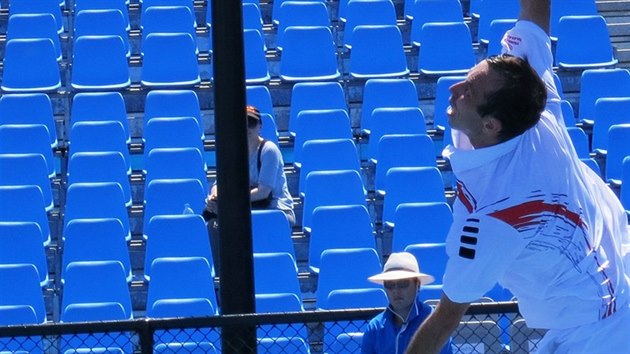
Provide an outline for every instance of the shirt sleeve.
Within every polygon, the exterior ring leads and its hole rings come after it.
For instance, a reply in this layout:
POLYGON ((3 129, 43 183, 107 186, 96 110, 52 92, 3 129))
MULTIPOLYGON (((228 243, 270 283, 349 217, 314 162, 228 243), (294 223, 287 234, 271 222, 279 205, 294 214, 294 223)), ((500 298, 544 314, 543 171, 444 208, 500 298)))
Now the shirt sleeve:
POLYGON ((275 144, 269 141, 262 147, 261 156, 261 166, 258 179, 258 184, 267 186, 274 190, 278 173, 278 169, 280 165, 281 154, 279 150, 275 144))
POLYGON ((508 268, 524 248, 526 244, 519 232, 510 225, 494 217, 483 214, 471 214, 461 226, 452 228, 447 239, 447 252, 449 257, 444 277, 443 292, 453 301, 459 303, 473 302, 483 296, 502 278, 508 268))
POLYGON ((361 349, 361 354, 371 354, 376 353, 375 346, 375 337, 374 339, 375 334, 372 322, 370 322, 367 327, 363 335, 361 349))

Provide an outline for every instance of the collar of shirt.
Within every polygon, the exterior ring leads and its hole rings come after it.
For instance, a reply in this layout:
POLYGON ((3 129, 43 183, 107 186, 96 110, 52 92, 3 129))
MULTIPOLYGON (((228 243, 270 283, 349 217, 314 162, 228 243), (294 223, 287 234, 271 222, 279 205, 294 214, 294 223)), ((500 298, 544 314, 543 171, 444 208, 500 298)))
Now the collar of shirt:
POLYGON ((443 155, 446 159, 450 160, 453 171, 456 175, 461 172, 480 167, 514 150, 517 146, 523 137, 523 135, 520 135, 509 140, 499 144, 479 149, 467 150, 459 149, 450 144, 443 150, 443 155))

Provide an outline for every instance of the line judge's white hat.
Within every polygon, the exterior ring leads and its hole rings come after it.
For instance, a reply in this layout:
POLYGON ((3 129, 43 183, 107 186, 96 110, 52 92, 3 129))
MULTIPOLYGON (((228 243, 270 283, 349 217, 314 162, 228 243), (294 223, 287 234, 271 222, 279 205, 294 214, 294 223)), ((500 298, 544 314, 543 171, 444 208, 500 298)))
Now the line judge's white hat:
POLYGON ((421 272, 416 258, 410 252, 400 252, 398 253, 392 253, 389 257, 388 261, 384 264, 383 272, 375 275, 368 278, 369 281, 376 283, 381 284, 385 281, 416 278, 419 279, 422 285, 430 284, 435 280, 433 276, 421 272))

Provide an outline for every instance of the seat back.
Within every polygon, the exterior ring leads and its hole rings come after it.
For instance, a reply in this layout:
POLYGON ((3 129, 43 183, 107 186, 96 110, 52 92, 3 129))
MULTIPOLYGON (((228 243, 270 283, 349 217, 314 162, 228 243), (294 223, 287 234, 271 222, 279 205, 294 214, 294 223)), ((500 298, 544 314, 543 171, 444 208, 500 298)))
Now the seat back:
POLYGON ((557 34, 558 38, 556 47, 555 58, 555 64, 561 68, 574 69, 600 68, 615 65, 618 61, 614 56, 606 21, 601 15, 592 15, 590 16, 565 16, 560 19, 557 29, 557 34))
POLYGON ((54 91, 61 87, 60 72, 57 61, 58 56, 52 40, 48 38, 17 38, 6 42, 3 65, 2 85, 0 86, 4 92, 11 93, 18 93, 54 91))
POLYGON ((606 158, 605 177, 607 181, 614 181, 619 182, 622 177, 622 171, 623 159, 630 154, 630 124, 618 124, 610 127, 608 134, 608 152, 606 158))
POLYGON ((245 65, 245 75, 247 84, 262 84, 267 82, 270 80, 270 76, 266 58, 265 48, 262 34, 258 30, 250 29, 244 29, 244 35, 245 65))
POLYGON ((361 129, 368 134, 371 132, 372 124, 372 114, 375 108, 398 107, 419 107, 418 94, 415 84, 409 79, 370 79, 364 84, 363 97, 361 111, 361 129))
POLYGON ((588 15, 597 15, 598 12, 595 0, 555 0, 551 3, 550 36, 552 40, 557 40, 557 32, 560 19, 565 16, 588 15))
POLYGON ((200 103, 197 94, 192 90, 152 90, 146 96, 144 120, 145 129, 149 119, 157 117, 195 117, 200 127, 200 134, 203 139, 205 126, 201 114, 200 103))
POLYGON ((420 74, 433 75, 459 75, 467 73, 469 69, 473 67, 476 61, 472 45, 471 33, 467 25, 463 22, 448 22, 444 23, 428 23, 423 25, 420 36, 420 40, 422 44, 419 54, 418 61, 418 66, 420 74))
POLYGON ((488 44, 490 36, 490 28, 492 21, 499 19, 517 19, 520 11, 520 4, 518 0, 483 0, 481 4, 478 31, 478 37, 479 41, 485 44, 488 44))
POLYGON ((129 31, 130 27, 128 9, 128 5, 126 0, 113 0, 103 1, 81 0, 74 0, 74 13, 78 15, 81 11, 90 10, 112 10, 112 9, 120 11, 122 13, 126 31, 129 31))
POLYGON ((131 171, 131 166, 129 153, 129 149, 126 142, 127 138, 123 125, 118 121, 81 121, 73 123, 70 130, 69 153, 70 160, 74 154, 81 152, 110 152, 112 151, 121 153, 124 157, 127 169, 129 175, 131 171))
POLYGON ((340 77, 340 73, 338 68, 335 45, 330 28, 322 26, 292 26, 285 29, 283 36, 283 50, 279 65, 280 65, 280 75, 281 79, 291 82, 302 81, 313 81, 334 80, 340 77))
POLYGON ((423 273, 431 275, 435 278, 435 284, 442 284, 442 279, 444 275, 448 258, 446 251, 445 243, 430 243, 426 244, 422 243, 423 244, 412 244, 405 247, 404 251, 412 254, 416 259, 423 273))
POLYGON ((39 284, 42 286, 47 286, 49 281, 47 260, 45 250, 42 241, 42 234, 39 225, 34 222, 0 222, 0 264, 31 264, 35 265, 39 276, 39 284))
POLYGON ((46 126, 50 135, 50 145, 54 148, 58 145, 56 127, 54 119, 51 101, 47 94, 43 93, 15 94, 9 94, 5 93, 0 98, 0 125, 5 124, 42 124, 46 126))
POLYGON ((48 166, 43 155, 31 153, 25 154, 0 154, 0 185, 7 186, 36 185, 39 188, 42 194, 46 211, 52 210, 54 203, 48 166))
MULTIPOLYGON (((158 215, 181 215, 187 207, 191 208, 194 214, 201 215, 205 206, 204 201, 207 195, 198 179, 155 179, 149 183, 145 189, 144 212, 144 225, 149 225, 152 218, 158 215)), ((145 232, 144 239, 149 238, 145 232)))
POLYGON ((333 110, 302 110, 297 117, 293 154, 294 163, 297 167, 301 166, 302 149, 305 142, 312 140, 337 139, 352 139, 352 130, 347 111, 343 109, 335 109, 333 110))
POLYGON ((453 217, 451 209, 447 203, 441 202, 427 202, 425 203, 406 203, 400 204, 396 210, 394 221, 395 225, 392 244, 392 252, 401 252, 409 245, 421 243, 444 243, 448 234, 450 228, 453 221, 453 217))
POLYGON ((117 183, 121 186, 126 206, 131 206, 132 202, 131 190, 127 167, 124 157, 120 152, 112 151, 106 152, 80 152, 73 154, 68 163, 68 186, 75 183, 96 182, 113 182, 117 183))
POLYGON ((567 130, 572 142, 575 149, 579 158, 589 158, 590 151, 588 138, 585 132, 581 128, 575 127, 567 127, 567 130))
POLYGON ((192 36, 188 33, 150 33, 142 43, 143 52, 144 52, 141 80, 142 85, 151 88, 176 87, 190 87, 199 83, 200 79, 198 63, 196 53, 197 49, 196 44, 192 36))
MULTIPOLYGON (((592 129, 592 150, 605 152, 608 148, 608 132, 611 126, 618 124, 623 124, 630 123, 630 97, 606 97, 597 99, 595 103, 594 123, 592 129)), ((588 156, 579 156, 583 158, 588 156)))
POLYGON ((378 155, 378 150, 381 138, 386 135, 395 134, 427 134, 424 113, 417 107, 388 107, 386 108, 377 108, 372 111, 372 127, 370 137, 368 144, 368 158, 372 159, 376 159, 378 155))
POLYGON ((127 49, 122 38, 117 35, 87 35, 76 38, 73 46, 72 87, 78 90, 114 90, 126 88, 130 85, 130 74, 127 59, 127 49))
POLYGON ((117 121, 121 123, 125 132, 126 139, 129 144, 130 140, 130 132, 125 103, 124 99, 121 93, 117 92, 86 92, 84 93, 78 93, 73 96, 70 118, 71 120, 71 125, 78 122, 85 121, 117 121))
MULTIPOLYGON (((0 289, 3 296, 0 299, 0 306, 4 308, 6 306, 28 306, 33 312, 35 318, 28 314, 19 316, 23 319, 30 319, 34 323, 44 323, 46 320, 46 310, 38 273, 36 266, 32 264, 0 264, 0 289)), ((22 313, 30 309, 15 310, 22 313)))
MULTIPOLYGON (((284 40, 284 31, 291 26, 319 26, 330 27, 330 17, 325 3, 321 1, 283 1, 279 8, 279 13, 277 17, 279 22, 276 38, 276 48, 282 51, 284 40)), ((276 1, 273 5, 276 6, 276 1)))
POLYGON ((299 113, 304 110, 348 110, 348 106, 343 89, 338 82, 301 82, 295 84, 292 89, 290 106, 289 127, 289 133, 294 136, 297 128, 297 118, 299 113))
POLYGON ((141 21, 143 40, 146 40, 147 36, 152 33, 187 33, 191 35, 192 39, 196 42, 195 19, 194 13, 188 6, 178 5, 160 5, 156 6, 150 6, 143 11, 141 21))
MULTIPOLYGON (((436 0, 426 1, 422 0, 420 1, 410 2, 410 9, 405 13, 409 13, 413 19, 411 26, 411 43, 416 46, 421 46, 421 40, 420 36, 422 27, 425 23, 444 22, 464 22, 462 6, 459 0, 436 0)), ((405 1, 405 6, 407 6, 408 1, 405 1)))
POLYGON ((42 155, 46 162, 48 176, 52 178, 56 175, 55 163, 53 157, 53 153, 50 144, 50 135, 47 127, 42 124, 4 124, 0 126, 0 154, 24 154, 33 153, 42 155))
POLYGON ((353 170, 360 171, 360 164, 356 146, 352 139, 328 139, 326 140, 310 140, 304 143, 302 147, 302 165, 300 169, 299 184, 299 191, 302 196, 305 192, 307 175, 313 171, 336 170, 353 170))
POLYGON ((348 48, 352 48, 352 41, 353 31, 357 26, 364 25, 383 25, 396 26, 396 13, 393 2, 389 0, 353 0, 348 3, 346 22, 344 30, 343 44, 348 48))
POLYGON ((58 1, 24 0, 11 1, 9 5, 9 17, 16 14, 37 14, 48 13, 53 15, 56 23, 56 29, 58 33, 62 33, 64 30, 64 23, 61 8, 58 1))
POLYGON ((49 223, 41 188, 35 185, 24 185, 8 186, 0 185, 0 221, 17 222, 34 222, 38 224, 42 237, 40 241, 46 247, 51 241, 49 223))
POLYGON ((263 209, 261 210, 251 210, 252 222, 252 227, 253 249, 254 253, 267 253, 284 252, 289 253, 296 260, 293 242, 291 238, 291 228, 285 213, 277 209, 263 209))
MULTIPOLYGON (((350 75, 354 78, 364 79, 375 78, 393 78, 407 76, 409 73, 406 56, 404 52, 401 33, 399 29, 396 25, 361 25, 355 27, 352 33, 352 47, 349 64, 350 70, 350 75)), ((376 3, 389 3, 389 1, 377 0, 376 3)))
POLYGON ((54 45, 57 60, 62 60, 62 55, 61 46, 56 22, 52 13, 23 13, 21 14, 14 14, 9 17, 7 28, 6 39, 7 41, 18 38, 46 38, 51 39, 54 45))
POLYGON ((131 49, 127 31, 128 19, 125 19, 123 12, 118 9, 111 8, 109 9, 86 9, 75 12, 74 29, 74 38, 78 38, 82 36, 89 36, 112 35, 119 36, 122 40, 124 45, 126 56, 129 57, 131 53, 131 49))
POLYGON ((301 302, 301 292, 294 258, 288 253, 254 253, 254 270, 255 290, 256 294, 285 293, 296 294, 301 302))
POLYGON ((143 134, 145 142, 144 149, 144 155, 146 160, 151 151, 156 148, 195 148, 201 152, 205 151, 204 150, 203 142, 199 135, 200 129, 196 117, 168 117, 164 118, 154 117, 149 120, 145 127, 143 134), (177 135, 172 133, 177 131, 177 135))
POLYGON ((580 83, 580 91, 578 116, 580 120, 595 120, 595 109, 596 103, 599 98, 612 97, 630 97, 630 70, 619 68, 612 69, 589 69, 582 72, 580 83))
POLYGON ((486 55, 487 57, 500 54, 502 50, 502 46, 501 42, 504 35, 507 31, 514 27, 517 20, 513 18, 509 19, 496 19, 491 22, 489 26, 487 40, 487 50, 486 55))
POLYGON ((146 188, 154 179, 197 179, 201 183, 205 193, 208 194, 208 183, 206 175, 206 167, 205 160, 200 151, 196 148, 187 147, 183 148, 153 148, 149 153, 145 163, 146 175, 145 184, 146 188))

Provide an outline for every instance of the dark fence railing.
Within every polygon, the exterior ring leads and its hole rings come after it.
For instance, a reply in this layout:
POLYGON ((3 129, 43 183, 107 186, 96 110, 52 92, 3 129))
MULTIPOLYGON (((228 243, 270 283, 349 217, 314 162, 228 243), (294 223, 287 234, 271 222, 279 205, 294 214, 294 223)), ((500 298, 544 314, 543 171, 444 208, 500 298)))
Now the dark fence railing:
MULTIPOLYGON (((222 343, 221 329, 237 326, 256 326, 258 340, 257 347, 258 353, 360 353, 362 333, 370 319, 383 309, 362 309, 357 310, 313 311, 287 313, 230 315, 198 318, 150 319, 80 323, 49 323, 37 325, 0 327, 0 352, 62 354, 107 353, 222 353, 221 348, 242 348, 242 343, 222 343)), ((528 353, 534 350, 543 333, 539 330, 529 329, 520 317, 516 302, 472 304, 453 337, 453 353, 528 353)))

